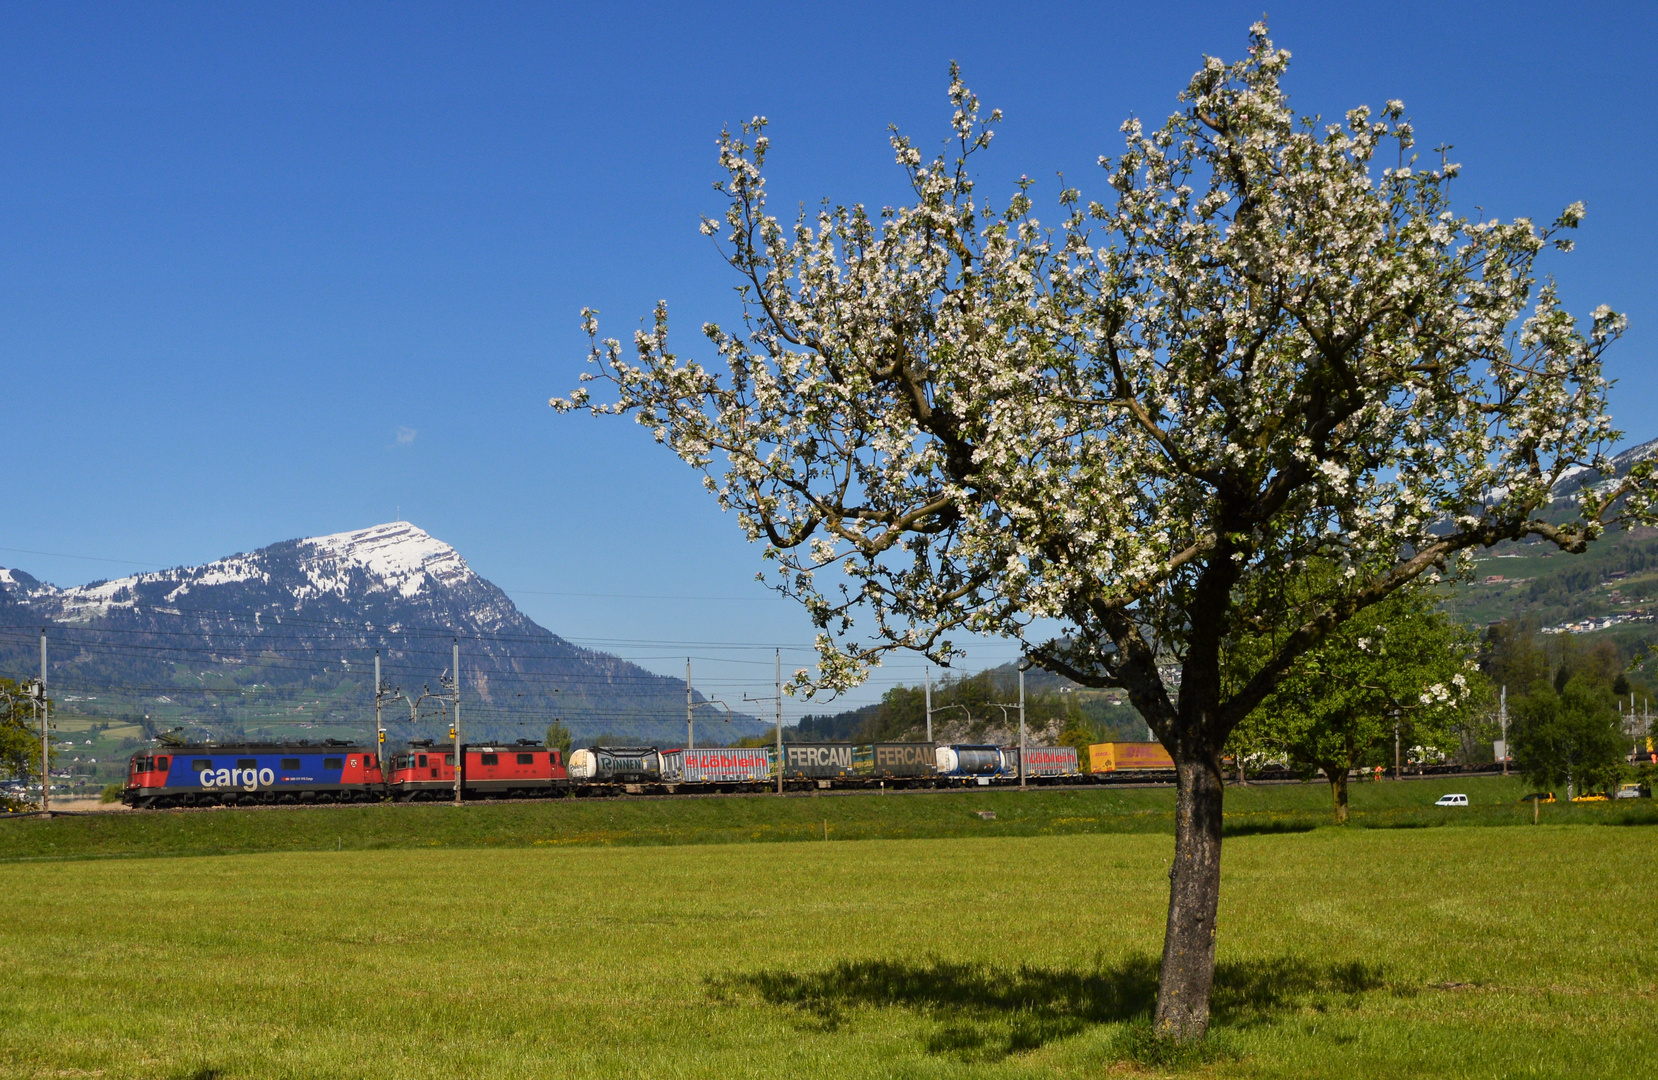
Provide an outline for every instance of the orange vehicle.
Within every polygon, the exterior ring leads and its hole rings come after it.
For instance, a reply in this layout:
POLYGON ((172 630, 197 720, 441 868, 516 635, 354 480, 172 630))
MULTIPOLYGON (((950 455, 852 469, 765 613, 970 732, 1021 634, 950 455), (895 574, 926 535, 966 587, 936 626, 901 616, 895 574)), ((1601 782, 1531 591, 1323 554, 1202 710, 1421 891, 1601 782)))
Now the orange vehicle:
POLYGON ((1157 742, 1115 742, 1090 745, 1089 750, 1089 771, 1095 773, 1126 771, 1174 770, 1174 762, 1164 747, 1157 742))

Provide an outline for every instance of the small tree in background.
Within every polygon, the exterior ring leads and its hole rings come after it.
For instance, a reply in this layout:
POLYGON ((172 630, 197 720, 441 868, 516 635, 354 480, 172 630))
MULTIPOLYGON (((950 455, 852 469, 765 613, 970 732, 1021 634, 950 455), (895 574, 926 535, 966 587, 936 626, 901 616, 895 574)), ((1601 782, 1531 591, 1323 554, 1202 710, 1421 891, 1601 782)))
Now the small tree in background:
POLYGON ((549 747, 560 751, 562 760, 568 763, 573 741, 572 731, 560 720, 554 720, 546 729, 545 743, 549 747))
POLYGON ((1564 786, 1567 797, 1613 788, 1625 773, 1624 756, 1629 746, 1620 728, 1617 703, 1608 682, 1595 679, 1589 672, 1571 674, 1558 689, 1547 683, 1536 683, 1523 698, 1511 701, 1511 736, 1516 767, 1529 782, 1542 790, 1564 786))
MULTIPOLYGON (((10 678, 0 678, 0 777, 26 783, 39 778, 41 745, 34 703, 20 684, 10 678)), ((21 809, 32 804, 5 796, 0 796, 0 804, 9 809, 21 809)))
POLYGON ((1298 660, 1349 618, 1421 578, 1462 572, 1464 551, 1532 534, 1579 553, 1612 521, 1654 517, 1650 462, 1616 485, 1585 490, 1576 521, 1545 520, 1551 485, 1581 465, 1611 475, 1603 354, 1625 323, 1604 306, 1580 324, 1533 266, 1545 247, 1565 248, 1584 210, 1572 205, 1549 227, 1456 217, 1449 202, 1455 164, 1418 167, 1402 104, 1353 109, 1337 124, 1297 114, 1280 85, 1290 57, 1254 26, 1248 58, 1230 65, 1207 57, 1161 129, 1126 123, 1126 152, 1104 164, 1110 195, 1092 203, 1065 187, 1057 231, 1038 222, 1024 181, 998 211, 978 193, 971 160, 989 146, 999 113, 981 117, 977 99, 952 73, 953 150, 930 161, 901 134, 891 144, 914 190, 911 204, 879 211, 827 206, 787 227, 766 211, 764 119, 720 138, 724 219, 703 221, 740 279, 741 328, 703 327, 723 372, 672 352, 664 305, 627 353, 584 312, 597 371, 616 396, 595 402, 585 385, 554 407, 631 416, 703 475, 709 492, 764 549, 777 589, 800 600, 820 629, 818 670, 795 676, 801 691, 856 686, 891 649, 919 650, 940 664, 959 654, 954 632, 1016 637, 1032 662, 1088 687, 1121 687, 1177 763, 1176 839, 1154 1028, 1181 1041, 1202 1036, 1208 1022, 1219 892, 1223 791, 1219 753, 1235 727, 1271 695, 1298 660), (1253 670, 1227 684, 1222 656, 1236 639, 1271 637, 1253 670), (1312 559, 1340 568, 1323 588, 1296 597, 1271 583, 1292 581, 1312 559), (1159 668, 1179 665, 1178 696, 1159 668))
POLYGON ((1407 745, 1446 746, 1457 740, 1457 730, 1485 697, 1483 676, 1478 672, 1474 636, 1436 611, 1422 589, 1403 589, 1354 616, 1299 658, 1274 691, 1234 732, 1236 751, 1262 750, 1285 757, 1308 777, 1321 770, 1330 785, 1336 822, 1348 821, 1348 774, 1394 740, 1396 724, 1407 745))

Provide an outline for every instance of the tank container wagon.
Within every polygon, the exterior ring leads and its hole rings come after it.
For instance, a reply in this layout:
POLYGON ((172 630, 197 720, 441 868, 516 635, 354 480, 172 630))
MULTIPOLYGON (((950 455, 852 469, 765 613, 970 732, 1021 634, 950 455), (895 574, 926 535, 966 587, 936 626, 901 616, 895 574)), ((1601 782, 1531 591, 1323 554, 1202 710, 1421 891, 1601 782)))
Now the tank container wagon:
POLYGON ((378 801, 384 793, 384 777, 377 749, 334 739, 315 744, 305 741, 294 743, 180 744, 132 755, 122 802, 136 808, 378 801))
POLYGON ((996 778, 1004 775, 1008 763, 1003 749, 990 745, 968 745, 939 745, 935 750, 935 768, 939 779, 952 784, 976 784, 987 787, 996 778))
POLYGON ((665 755, 655 747, 598 746, 573 750, 568 765, 568 776, 571 786, 581 793, 615 794, 630 788, 642 789, 643 785, 662 785, 665 781, 663 760, 665 755))

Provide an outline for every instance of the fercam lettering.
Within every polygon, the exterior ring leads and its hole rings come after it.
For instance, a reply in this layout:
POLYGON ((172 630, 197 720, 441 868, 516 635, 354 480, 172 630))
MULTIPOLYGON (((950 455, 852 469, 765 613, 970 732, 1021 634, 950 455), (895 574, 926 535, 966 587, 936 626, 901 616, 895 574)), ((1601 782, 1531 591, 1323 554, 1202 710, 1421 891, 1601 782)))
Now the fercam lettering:
POLYGON ((849 744, 844 746, 820 746, 788 747, 789 765, 797 767, 837 767, 847 771, 853 768, 852 748, 849 744))

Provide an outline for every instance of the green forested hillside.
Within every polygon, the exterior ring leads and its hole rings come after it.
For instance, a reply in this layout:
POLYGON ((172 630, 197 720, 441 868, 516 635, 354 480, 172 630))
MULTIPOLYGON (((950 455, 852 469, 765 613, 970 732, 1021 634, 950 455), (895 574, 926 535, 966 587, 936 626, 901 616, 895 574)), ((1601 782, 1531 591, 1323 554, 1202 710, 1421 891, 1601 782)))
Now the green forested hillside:
POLYGON ((1644 528, 1612 533, 1599 540, 1584 555, 1569 555, 1542 541, 1526 544, 1504 542, 1478 558, 1474 580, 1445 590, 1444 606, 1457 620, 1480 628, 1504 620, 1529 624, 1547 633, 1589 634, 1614 640, 1626 660, 1652 663, 1650 646, 1658 641, 1658 529, 1644 528))

